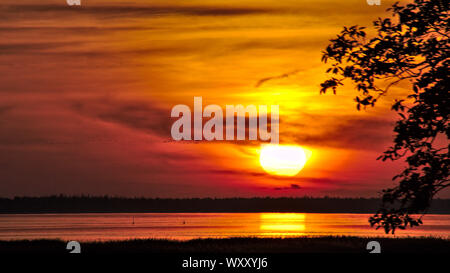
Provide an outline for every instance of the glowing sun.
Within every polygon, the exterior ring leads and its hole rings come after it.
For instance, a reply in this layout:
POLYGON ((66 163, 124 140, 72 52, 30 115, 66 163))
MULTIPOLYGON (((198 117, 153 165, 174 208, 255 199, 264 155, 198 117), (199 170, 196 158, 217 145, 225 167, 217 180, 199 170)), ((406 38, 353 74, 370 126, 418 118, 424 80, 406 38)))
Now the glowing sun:
POLYGON ((306 163, 309 157, 308 155, 308 151, 299 146, 289 145, 265 145, 261 147, 259 160, 262 167, 267 173, 276 175, 287 176, 294 176, 299 173, 306 163))

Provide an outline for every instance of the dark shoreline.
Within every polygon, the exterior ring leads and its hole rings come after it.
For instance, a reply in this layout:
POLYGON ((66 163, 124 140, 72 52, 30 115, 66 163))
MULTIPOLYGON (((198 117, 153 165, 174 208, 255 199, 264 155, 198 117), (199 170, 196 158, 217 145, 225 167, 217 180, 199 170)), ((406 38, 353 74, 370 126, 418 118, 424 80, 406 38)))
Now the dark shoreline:
MULTIPOLYGON (((81 242, 82 253, 93 254, 139 253, 178 254, 200 254, 204 253, 213 254, 229 253, 238 254, 281 253, 368 253, 366 246, 369 241, 379 241, 383 253, 450 253, 450 239, 427 237, 407 238, 331 236, 322 236, 320 237, 274 238, 245 238, 209 239, 197 239, 186 241, 151 239, 145 239, 121 241, 91 242, 81 242)), ((67 242, 59 240, 21 240, 19 241, 0 241, 0 253, 20 253, 61 254, 68 253, 66 246, 67 242)))
MULTIPOLYGON (((197 198, 183 199, 139 198, 76 196, 61 196, 0 198, 0 214, 70 213, 184 213, 240 213, 263 212, 286 212, 309 213, 375 213, 380 206, 380 198, 333 198, 329 197, 319 198, 306 197, 296 198, 272 198, 268 197, 248 198, 197 198)), ((428 214, 450 214, 450 199, 434 199, 428 214)))

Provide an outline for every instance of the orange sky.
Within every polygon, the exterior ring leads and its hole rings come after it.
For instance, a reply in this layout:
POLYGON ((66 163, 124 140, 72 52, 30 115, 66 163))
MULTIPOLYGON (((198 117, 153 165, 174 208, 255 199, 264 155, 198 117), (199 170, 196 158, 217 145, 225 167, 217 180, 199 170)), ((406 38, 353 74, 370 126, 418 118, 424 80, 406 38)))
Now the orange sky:
POLYGON ((384 163, 375 160, 390 143, 395 115, 389 111, 389 104, 405 90, 397 88, 373 109, 358 112, 353 101, 356 94, 351 85, 342 88, 337 95, 319 95, 319 85, 325 78, 326 66, 320 62, 321 51, 344 25, 370 25, 393 1, 383 0, 381 6, 368 6, 365 0, 249 1, 212 0, 208 1, 133 1, 133 5, 124 1, 84 0, 81 8, 66 6, 64 0, 22 1, 2 0, 0 12, 0 195, 97 194, 160 197, 291 196, 375 196, 384 187, 394 185, 390 178, 399 170, 400 164, 384 163), (265 173, 258 162, 259 143, 222 142, 176 143, 170 139, 170 109, 177 104, 193 105, 193 96, 203 96, 203 104, 280 105, 280 143, 300 145, 312 151, 314 155, 296 177, 271 176, 265 173), (296 74, 287 78, 270 80, 255 88, 259 80, 298 70, 296 74))

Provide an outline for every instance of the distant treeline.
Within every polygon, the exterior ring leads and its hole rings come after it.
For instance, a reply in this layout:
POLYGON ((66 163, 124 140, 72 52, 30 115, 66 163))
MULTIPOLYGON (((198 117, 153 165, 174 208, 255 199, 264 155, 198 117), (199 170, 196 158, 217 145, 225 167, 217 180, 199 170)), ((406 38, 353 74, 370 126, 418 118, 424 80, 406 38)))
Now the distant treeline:
MULTIPOLYGON (((148 198, 98 197, 86 196, 61 196, 0 198, 0 213, 78 213, 123 212, 294 212, 317 213, 374 213, 379 207, 381 199, 371 198, 332 198, 328 197, 318 198, 307 197, 295 198, 222 198, 218 199, 208 198, 174 199, 148 198)), ((450 199, 435 199, 428 213, 450 214, 450 199)))

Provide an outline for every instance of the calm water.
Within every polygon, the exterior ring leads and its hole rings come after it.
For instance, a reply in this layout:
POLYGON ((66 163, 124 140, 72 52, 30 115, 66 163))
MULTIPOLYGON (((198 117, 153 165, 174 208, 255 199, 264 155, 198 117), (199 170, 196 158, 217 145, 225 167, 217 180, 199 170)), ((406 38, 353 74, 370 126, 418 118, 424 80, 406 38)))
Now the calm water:
MULTIPOLYGON (((369 214, 278 213, 118 213, 107 213, 105 214, 55 214, 25 215, 0 215, 0 240, 34 239, 41 238, 58 238, 64 240, 92 241, 97 240, 121 240, 135 238, 165 238, 183 240, 209 237, 214 238, 236 236, 251 236, 266 237, 297 236, 338 235, 365 236, 385 236, 382 230, 376 230, 369 227, 368 220, 369 214)), ((450 215, 427 215, 424 219, 425 225, 418 228, 398 232, 397 236, 434 236, 450 238, 450 215)))

